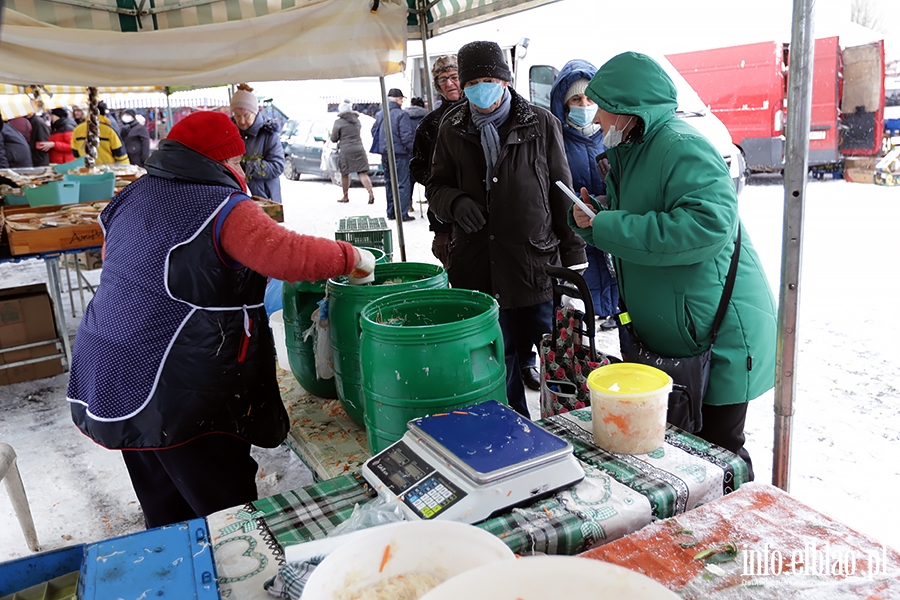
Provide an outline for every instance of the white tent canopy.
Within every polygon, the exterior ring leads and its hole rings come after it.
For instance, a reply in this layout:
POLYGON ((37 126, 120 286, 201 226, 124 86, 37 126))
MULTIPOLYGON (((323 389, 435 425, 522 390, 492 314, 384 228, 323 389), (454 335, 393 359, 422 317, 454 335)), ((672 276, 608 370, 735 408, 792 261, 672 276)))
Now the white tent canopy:
POLYGON ((284 9, 291 1, 226 0, 207 2, 190 2, 192 6, 145 16, 141 30, 128 33, 126 19, 115 6, 98 0, 17 0, 6 7, 0 43, 0 81, 16 84, 39 82, 82 86, 169 85, 215 85, 253 80, 314 79, 385 75, 401 71, 405 57, 407 6, 399 0, 382 1, 376 13, 370 10, 371 2, 360 0, 312 0, 284 9), (156 30, 148 29, 148 23, 156 23, 156 30))

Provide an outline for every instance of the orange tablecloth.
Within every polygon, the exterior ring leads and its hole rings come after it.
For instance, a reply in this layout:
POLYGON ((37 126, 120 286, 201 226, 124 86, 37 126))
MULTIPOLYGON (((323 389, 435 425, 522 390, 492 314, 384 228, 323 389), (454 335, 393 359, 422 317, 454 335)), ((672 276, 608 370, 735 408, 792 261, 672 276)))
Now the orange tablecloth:
POLYGON ((657 522, 621 539, 586 552, 582 556, 619 564, 648 576, 677 592, 684 598, 731 599, 801 598, 805 599, 860 598, 885 600, 900 597, 900 553, 803 504, 779 489, 765 484, 751 483, 728 495, 679 516, 657 522), (716 563, 701 555, 706 551, 722 549, 731 544, 738 552, 734 559, 716 563))

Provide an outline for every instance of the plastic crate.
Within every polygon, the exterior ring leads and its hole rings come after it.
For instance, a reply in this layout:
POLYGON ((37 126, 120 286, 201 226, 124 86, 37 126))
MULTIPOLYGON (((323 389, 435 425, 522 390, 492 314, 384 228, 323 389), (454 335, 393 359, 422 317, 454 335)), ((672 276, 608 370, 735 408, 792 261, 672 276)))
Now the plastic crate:
POLYGON ((387 262, 392 262, 392 233, 384 218, 374 218, 366 216, 345 217, 339 221, 338 229, 335 233, 335 239, 350 242, 353 246, 377 248, 384 252, 387 262))
POLYGON ((64 176, 64 181, 71 182, 76 182, 80 184, 79 198, 77 202, 93 202, 112 199, 115 193, 115 183, 116 177, 114 173, 110 172, 91 175, 76 175, 68 174, 64 176))
POLYGON ((53 167, 56 172, 60 174, 67 174, 71 169, 81 168, 85 166, 85 161, 83 156, 72 161, 58 164, 53 167))
POLYGON ((25 196, 27 197, 29 205, 33 207, 53 205, 74 204, 79 202, 80 184, 76 181, 53 181, 37 187, 29 188, 24 188, 25 196))

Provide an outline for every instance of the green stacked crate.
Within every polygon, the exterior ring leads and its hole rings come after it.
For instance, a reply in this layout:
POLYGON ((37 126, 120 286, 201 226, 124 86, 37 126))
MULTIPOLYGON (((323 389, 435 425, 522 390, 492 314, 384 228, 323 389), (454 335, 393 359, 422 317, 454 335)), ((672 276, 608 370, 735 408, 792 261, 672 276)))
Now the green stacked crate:
POLYGON ((340 219, 338 229, 335 233, 335 239, 349 242, 355 246, 362 247, 378 248, 384 252, 388 262, 392 262, 392 232, 388 227, 384 218, 374 218, 366 216, 357 216, 340 219))

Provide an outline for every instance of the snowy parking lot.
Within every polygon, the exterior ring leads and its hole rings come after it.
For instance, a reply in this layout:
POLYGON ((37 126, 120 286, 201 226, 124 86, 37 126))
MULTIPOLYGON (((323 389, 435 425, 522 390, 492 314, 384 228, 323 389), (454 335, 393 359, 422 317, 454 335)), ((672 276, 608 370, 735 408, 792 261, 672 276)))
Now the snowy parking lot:
MULTIPOLYGON (((900 321, 894 313, 900 291, 898 282, 900 189, 828 180, 809 183, 806 202, 795 406, 790 492, 800 500, 896 548, 900 548, 900 523, 890 512, 893 491, 900 489, 900 468, 893 455, 900 446, 900 371, 897 367, 900 321)), ((0 388, 0 439, 15 447, 41 544, 46 550, 141 530, 141 517, 120 455, 97 446, 71 425, 65 400, 66 374, 54 378, 0 388)), ((304 178, 297 182, 282 180, 287 226, 300 232, 332 238, 339 218, 356 215, 384 216, 384 188, 376 187, 376 205, 367 205, 365 189, 352 187, 349 204, 339 204, 340 189, 326 182, 304 178)), ((758 251, 777 299, 781 256, 783 188, 779 178, 753 178, 741 195, 740 210, 750 238, 758 251)), ((774 394, 770 392, 752 403, 747 423, 748 443, 758 481, 771 481, 774 394)), ((262 467, 260 493, 267 495, 308 482, 306 470, 283 449, 258 455, 262 467)), ((6 494, 0 491, 0 561, 29 553, 6 494)), ((434 262, 427 220, 420 216, 421 206, 414 202, 415 221, 403 223, 407 261, 434 262)), ((35 260, 0 266, 0 280, 7 287, 46 280, 44 265, 35 260)), ((394 260, 400 260, 400 238, 394 231, 394 260)), ((614 337, 604 333, 601 348, 611 349, 614 337)), ((68 313, 71 335, 78 322, 68 313)), ((98 281, 99 270, 88 275, 98 281)))

